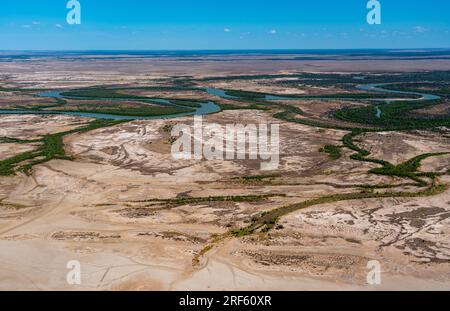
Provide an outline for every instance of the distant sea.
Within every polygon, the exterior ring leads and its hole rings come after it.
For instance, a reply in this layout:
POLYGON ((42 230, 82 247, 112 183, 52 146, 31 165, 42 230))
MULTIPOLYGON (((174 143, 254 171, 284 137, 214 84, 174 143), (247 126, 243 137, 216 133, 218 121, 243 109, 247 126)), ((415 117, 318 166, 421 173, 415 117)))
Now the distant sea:
POLYGON ((450 49, 359 49, 337 50, 325 50, 321 49, 313 50, 283 50, 188 50, 166 51, 160 50, 156 51, 110 50, 70 51, 0 51, 0 62, 23 61, 28 61, 41 58, 60 59, 89 59, 93 58, 110 59, 139 58, 185 58, 220 57, 241 56, 254 56, 267 57, 266 60, 294 60, 298 61, 305 60, 348 60, 362 58, 401 59, 450 59, 450 49))

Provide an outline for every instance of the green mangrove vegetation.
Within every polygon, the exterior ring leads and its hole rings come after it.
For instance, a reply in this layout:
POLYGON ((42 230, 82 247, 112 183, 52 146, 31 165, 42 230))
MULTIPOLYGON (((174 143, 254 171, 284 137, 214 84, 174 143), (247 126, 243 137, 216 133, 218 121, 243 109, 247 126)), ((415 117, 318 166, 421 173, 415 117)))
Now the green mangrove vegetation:
POLYGON ((442 103, 442 100, 434 100, 430 101, 401 101, 388 103, 378 106, 381 112, 380 116, 378 116, 374 113, 373 106, 360 107, 356 108, 344 108, 335 112, 334 116, 341 120, 363 124, 368 124, 380 128, 390 130, 396 130, 419 129, 446 126, 450 126, 450 117, 416 117, 411 113, 415 110, 433 106, 442 103))
MULTIPOLYGON (((388 93, 342 93, 319 95, 288 94, 280 94, 268 93, 256 92, 237 90, 225 90, 226 95, 235 97, 243 99, 251 99, 255 100, 268 98, 266 97, 269 96, 292 99, 322 99, 337 100, 341 99, 346 100, 355 100, 378 99, 388 99, 393 97, 393 95, 388 93)), ((417 94, 396 94, 395 97, 400 98, 418 99, 422 97, 417 94)))
MULTIPOLYGON (((71 160, 71 157, 67 156, 65 152, 63 140, 64 136, 76 133, 81 133, 86 132, 100 128, 112 126, 125 122, 126 121, 100 120, 95 120, 79 128, 68 131, 52 134, 45 135, 42 139, 29 141, 24 141, 20 140, 20 143, 30 143, 28 142, 40 143, 37 149, 19 154, 4 160, 0 160, 0 176, 9 176, 14 175, 17 171, 27 173, 25 174, 30 174, 33 166, 45 163, 53 159, 58 159, 71 160)), ((6 141, 12 141, 8 137, 6 141)), ((16 139, 12 139, 13 142, 16 139)))
POLYGON ((251 195, 229 196, 220 196, 198 197, 184 197, 169 199, 152 199, 133 201, 133 203, 152 203, 155 205, 163 204, 169 206, 180 206, 192 204, 198 204, 216 202, 233 202, 237 203, 242 202, 258 202, 272 197, 279 196, 286 196, 283 194, 266 194, 262 195, 251 195))
POLYGON ((164 115, 173 115, 177 114, 194 112, 196 110, 174 106, 150 106, 128 107, 120 108, 120 106, 115 108, 102 107, 91 105, 85 107, 83 106, 77 106, 76 109, 66 108, 57 112, 94 113, 134 117, 132 116, 141 117, 154 117, 164 115))
POLYGON ((414 186, 420 188, 418 192, 392 191, 382 191, 376 192, 375 189, 384 189, 390 187, 387 185, 377 185, 368 187, 362 184, 360 188, 368 188, 372 191, 365 191, 325 196, 295 204, 281 207, 261 214, 252 218, 251 224, 243 228, 234 229, 230 231, 231 236, 240 237, 254 233, 258 230, 264 233, 268 232, 275 227, 281 217, 296 211, 318 205, 343 201, 376 198, 411 197, 433 196, 444 192, 448 189, 448 185, 438 183, 436 178, 442 174, 438 173, 422 173, 418 171, 423 160, 434 156, 449 155, 450 152, 442 153, 429 153, 420 155, 398 165, 394 165, 386 161, 377 159, 369 159, 370 152, 357 146, 352 139, 363 133, 360 131, 355 131, 343 137, 343 142, 346 147, 357 152, 352 157, 356 160, 377 163, 384 167, 371 170, 369 173, 411 179, 415 182, 414 186))
MULTIPOLYGON (((61 92, 59 97, 52 98, 52 103, 37 105, 17 105, 12 108, 4 109, 12 112, 16 110, 30 111, 30 113, 42 112, 49 113, 91 113, 132 117, 153 117, 165 115, 172 115, 188 113, 192 113, 206 101, 194 99, 171 99, 155 98, 130 94, 122 93, 128 90, 141 89, 147 89, 147 87, 125 87, 121 88, 103 87, 90 87, 88 88, 78 89, 61 92), (76 105, 72 103, 68 103, 68 99, 80 101, 76 105), (101 104, 88 102, 93 100, 101 101, 101 104)), ((18 92, 35 96, 39 96, 33 93, 39 92, 41 93, 45 90, 33 89, 9 88, 0 88, 0 92, 18 92)), ((185 88, 177 87, 167 87, 167 90, 180 90, 185 88)), ((161 88, 148 87, 151 89, 157 90, 161 88)))
POLYGON ((340 159, 342 155, 341 151, 341 147, 333 145, 326 145, 318 151, 321 151, 319 152, 327 153, 332 160, 336 160, 340 159))

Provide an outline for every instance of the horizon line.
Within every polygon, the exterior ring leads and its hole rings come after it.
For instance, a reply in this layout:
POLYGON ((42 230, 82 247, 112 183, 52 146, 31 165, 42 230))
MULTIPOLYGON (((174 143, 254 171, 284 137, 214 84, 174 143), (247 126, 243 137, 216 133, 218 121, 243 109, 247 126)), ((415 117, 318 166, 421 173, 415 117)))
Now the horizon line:
POLYGON ((377 51, 402 50, 400 51, 410 50, 414 51, 419 50, 450 50, 450 47, 413 47, 409 48, 404 48, 291 48, 269 49, 260 48, 252 49, 16 49, 10 49, 4 50, 0 49, 0 52, 194 52, 198 51, 205 52, 213 52, 217 51, 219 52, 252 51, 377 51))

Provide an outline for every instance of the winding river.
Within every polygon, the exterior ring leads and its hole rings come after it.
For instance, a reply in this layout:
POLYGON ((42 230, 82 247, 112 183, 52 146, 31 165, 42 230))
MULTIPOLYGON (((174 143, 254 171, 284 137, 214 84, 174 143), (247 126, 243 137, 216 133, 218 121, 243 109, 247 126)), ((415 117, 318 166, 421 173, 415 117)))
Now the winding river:
MULTIPOLYGON (((221 108, 214 102, 210 101, 205 103, 201 103, 201 106, 197 108, 192 112, 147 117, 137 116, 125 116, 110 114, 80 112, 37 110, 0 110, 0 114, 25 114, 44 115, 59 114, 100 119, 123 120, 142 120, 165 119, 169 119, 195 115, 206 115, 220 112, 221 108)), ((397 94, 408 94, 422 97, 409 99, 405 98, 379 99, 369 99, 372 101, 381 101, 387 103, 394 101, 411 101, 434 100, 440 99, 440 96, 429 94, 414 92, 391 90, 382 87, 390 84, 367 84, 365 85, 358 85, 356 89, 372 92, 379 92, 397 94)), ((281 100, 309 100, 313 99, 334 100, 331 98, 324 98, 316 97, 312 98, 304 97, 288 97, 273 95, 265 95, 264 100, 272 101, 281 100)), ((226 99, 237 99, 238 97, 228 95, 225 90, 213 88, 206 88, 205 90, 208 94, 226 99)), ((50 91, 37 94, 41 97, 52 98, 63 98, 60 91, 50 91)), ((160 99, 151 99, 161 105, 172 106, 180 106, 170 102, 170 100, 160 99)), ((375 112, 377 118, 381 118, 382 110, 376 105, 375 112)), ((123 100, 125 99, 98 98, 94 98, 98 100, 123 100)), ((351 101, 353 98, 344 98, 351 101)))
POLYGON ((386 83, 383 83, 381 84, 373 84, 359 85, 358 84, 357 89, 371 92, 379 92, 397 94, 407 94, 412 95, 421 96, 421 98, 405 99, 406 98, 396 99, 383 99, 383 101, 391 102, 394 101, 403 101, 407 100, 410 101, 433 100, 437 100, 441 98, 440 96, 429 94, 414 92, 404 91, 392 90, 383 88, 383 86, 386 86, 390 84, 386 83))
MULTIPOLYGON (((372 84, 360 85, 356 86, 357 89, 366 91, 371 92, 377 92, 397 94, 405 94, 409 95, 420 96, 420 98, 393 98, 389 99, 383 98, 376 98, 366 99, 367 100, 388 103, 396 101, 414 101, 437 100, 441 98, 440 96, 429 94, 415 92, 403 91, 392 90, 383 88, 383 86, 389 85, 389 83, 381 83, 379 84, 372 84)), ((284 100, 336 100, 336 98, 306 97, 289 97, 274 95, 264 95, 263 100, 271 101, 284 100)), ((225 90, 218 89, 212 88, 207 88, 206 90, 209 94, 221 97, 227 99, 232 99, 237 97, 228 95, 225 90)), ((375 106, 375 114, 377 118, 381 118, 382 114, 382 111, 379 106, 375 106)), ((363 100, 365 99, 347 97, 345 100, 363 100)), ((358 80, 364 80, 364 77, 358 77, 357 81, 358 80)))
MULTIPOLYGON (((441 98, 440 96, 429 94, 415 92, 401 91, 386 89, 382 87, 390 84, 368 84, 366 85, 357 85, 357 89, 372 92, 380 92, 396 94, 405 94, 421 96, 420 98, 406 99, 383 99, 383 101, 388 104, 393 101, 405 101, 403 100, 414 101, 437 100, 441 98)), ((379 106, 375 106, 375 111, 376 117, 379 119, 382 115, 382 111, 379 106)))
MULTIPOLYGON (((43 115, 68 115, 82 117, 101 119, 120 120, 145 120, 166 119, 170 119, 195 115, 204 115, 216 113, 221 111, 221 108, 212 101, 209 101, 205 103, 200 103, 200 107, 196 108, 194 112, 188 112, 184 113, 144 117, 140 116, 124 116, 120 115, 96 113, 82 112, 59 111, 57 110, 53 111, 43 110, 1 110, 0 108, 0 114, 19 114, 26 115, 24 114, 43 115)), ((54 98, 64 98, 61 94, 62 91, 51 91, 38 94, 39 97, 54 98)), ((173 106, 187 108, 192 108, 173 104, 169 100, 161 99, 151 99, 152 101, 165 106, 173 106)), ((125 99, 99 98, 95 98, 95 100, 127 100, 125 99)))

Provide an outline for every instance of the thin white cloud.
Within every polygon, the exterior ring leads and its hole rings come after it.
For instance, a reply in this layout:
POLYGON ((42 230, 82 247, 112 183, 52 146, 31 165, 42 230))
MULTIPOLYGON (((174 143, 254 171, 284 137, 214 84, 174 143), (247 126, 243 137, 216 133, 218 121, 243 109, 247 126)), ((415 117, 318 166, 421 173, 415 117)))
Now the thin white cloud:
POLYGON ((31 25, 26 24, 26 25, 21 26, 24 28, 31 28, 31 25))
POLYGON ((64 27, 60 24, 55 24, 55 27, 60 28, 64 27))
POLYGON ((231 30, 230 28, 224 28, 224 32, 228 33, 232 31, 231 30))
POLYGON ((418 33, 424 33, 430 30, 428 30, 428 29, 422 26, 415 26, 414 29, 415 32, 418 33))
POLYGON ((269 31, 268 34, 275 35, 277 34, 277 30, 273 29, 269 31))

